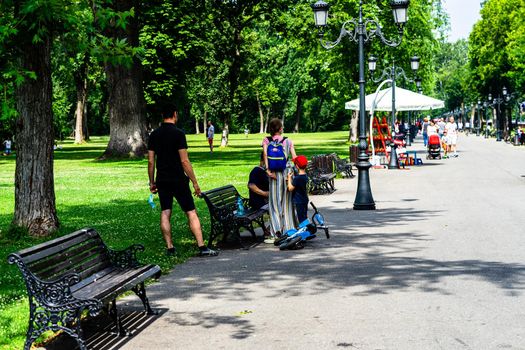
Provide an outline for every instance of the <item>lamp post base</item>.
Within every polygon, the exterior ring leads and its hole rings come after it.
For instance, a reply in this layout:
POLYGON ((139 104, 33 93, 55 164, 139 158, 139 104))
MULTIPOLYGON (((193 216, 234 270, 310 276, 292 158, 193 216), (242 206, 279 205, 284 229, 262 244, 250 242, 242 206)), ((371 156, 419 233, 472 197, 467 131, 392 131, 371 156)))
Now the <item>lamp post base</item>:
POLYGON ((400 168, 398 160, 397 155, 395 144, 391 144, 390 160, 388 165, 388 169, 398 169, 400 168))
POLYGON ((356 166, 358 169, 358 183, 356 195, 353 207, 354 210, 375 210, 376 208, 374 200, 372 194, 370 185, 369 170, 371 166, 367 156, 363 159, 360 154, 359 160, 356 166))

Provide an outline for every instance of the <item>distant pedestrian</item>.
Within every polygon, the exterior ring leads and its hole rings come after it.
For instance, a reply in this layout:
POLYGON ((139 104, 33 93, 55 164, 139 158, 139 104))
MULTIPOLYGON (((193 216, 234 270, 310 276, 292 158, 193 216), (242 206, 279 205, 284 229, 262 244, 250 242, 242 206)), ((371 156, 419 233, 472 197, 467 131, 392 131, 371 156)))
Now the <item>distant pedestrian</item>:
POLYGON ((249 134, 249 129, 247 128, 244 129, 244 134, 247 139, 249 134))
POLYGON ((458 129, 453 116, 451 116, 448 123, 446 124, 445 129, 447 136, 447 143, 449 147, 449 152, 453 153, 452 157, 458 157, 457 151, 457 147, 458 129))
POLYGON ((438 121, 437 125, 438 129, 438 133, 441 139, 443 136, 444 132, 446 123, 444 122, 443 118, 439 118, 438 121))
POLYGON ((4 154, 6 155, 10 155, 11 153, 11 151, 12 143, 10 139, 8 139, 3 142, 5 149, 4 154))
POLYGON ((211 154, 213 151, 213 144, 214 136, 215 132, 214 127, 211 121, 208 121, 207 136, 208 141, 211 154))
MULTIPOLYGON (((432 135, 439 135, 438 132, 438 128, 434 122, 435 121, 431 120, 428 125, 427 130, 428 137, 430 137, 432 135)), ((428 144, 428 141, 427 142, 428 144)))
POLYGON ((521 145, 525 144, 525 132, 522 131, 521 127, 518 127, 517 133, 518 137, 518 140, 520 144, 521 145))
POLYGON ((197 214, 189 185, 190 180, 193 185, 195 195, 200 197, 201 191, 188 156, 186 136, 183 131, 176 127, 178 116, 177 112, 169 108, 163 112, 163 122, 160 127, 153 131, 150 136, 148 146, 148 170, 150 193, 158 193, 161 207, 160 227, 167 247, 167 256, 175 255, 175 249, 172 242, 171 221, 173 199, 174 197, 186 215, 189 227, 197 242, 200 256, 215 256, 219 253, 206 247, 203 240, 201 224, 197 214))
POLYGON ((428 134, 429 118, 427 117, 425 117, 422 124, 422 134, 425 148, 427 146, 428 142, 428 134))

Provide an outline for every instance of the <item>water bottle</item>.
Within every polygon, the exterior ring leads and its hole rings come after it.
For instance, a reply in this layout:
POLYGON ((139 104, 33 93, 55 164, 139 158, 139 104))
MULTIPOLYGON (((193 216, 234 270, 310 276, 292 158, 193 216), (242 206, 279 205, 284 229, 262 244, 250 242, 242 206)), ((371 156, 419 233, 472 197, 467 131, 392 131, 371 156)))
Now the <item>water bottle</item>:
POLYGON ((245 211, 245 209, 241 197, 238 197, 237 200, 237 215, 240 216, 244 215, 245 211))
POLYGON ((151 193, 148 199, 148 204, 152 207, 150 208, 155 209, 156 205, 154 201, 154 195, 152 194, 151 193))

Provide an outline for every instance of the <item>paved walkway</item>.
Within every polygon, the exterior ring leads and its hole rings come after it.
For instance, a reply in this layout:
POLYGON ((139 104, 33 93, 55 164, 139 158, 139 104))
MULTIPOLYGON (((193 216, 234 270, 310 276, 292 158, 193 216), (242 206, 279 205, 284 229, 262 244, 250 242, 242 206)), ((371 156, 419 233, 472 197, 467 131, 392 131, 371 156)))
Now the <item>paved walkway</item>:
MULTIPOLYGON (((422 166, 400 171, 371 170, 372 187, 377 211, 351 211, 357 179, 336 181, 337 191, 332 195, 310 197, 322 210, 331 227, 332 239, 319 237, 302 250, 281 252, 272 246, 261 245, 249 251, 225 251, 216 259, 192 259, 149 288, 150 301, 163 312, 120 348, 125 350, 148 349, 398 349, 525 349, 525 147, 516 147, 470 135, 459 138, 460 157, 455 159, 427 161, 422 166)), ((134 296, 124 300, 132 307, 139 306, 134 296)), ((422 143, 416 143, 412 148, 424 153, 422 143)))

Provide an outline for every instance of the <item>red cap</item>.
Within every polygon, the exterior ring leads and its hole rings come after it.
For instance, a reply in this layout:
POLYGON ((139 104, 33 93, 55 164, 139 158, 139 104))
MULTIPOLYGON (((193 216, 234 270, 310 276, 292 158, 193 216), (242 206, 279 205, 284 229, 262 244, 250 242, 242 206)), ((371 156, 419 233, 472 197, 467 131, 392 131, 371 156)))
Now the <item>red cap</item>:
POLYGON ((307 158, 303 155, 299 155, 293 159, 294 164, 299 168, 302 169, 306 168, 308 162, 307 158))

